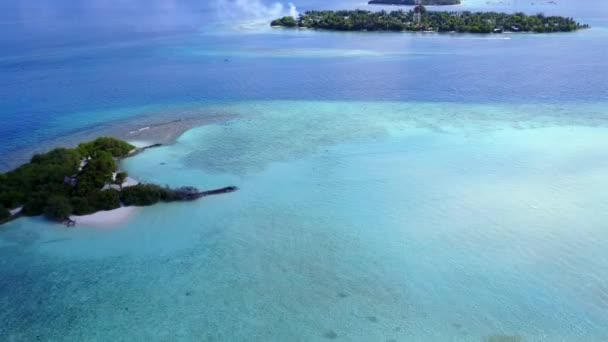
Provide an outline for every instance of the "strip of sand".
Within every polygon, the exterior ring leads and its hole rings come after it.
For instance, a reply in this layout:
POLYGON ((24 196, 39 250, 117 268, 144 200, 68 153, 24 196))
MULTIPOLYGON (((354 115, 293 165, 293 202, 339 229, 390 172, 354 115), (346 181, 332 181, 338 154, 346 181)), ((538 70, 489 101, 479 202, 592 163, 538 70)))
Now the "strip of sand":
POLYGON ((140 142, 142 146, 157 143, 165 145, 173 143, 181 135, 186 131, 195 127, 227 121, 233 118, 233 114, 190 110, 192 111, 179 111, 172 116, 178 118, 168 119, 162 116, 158 117, 152 113, 114 122, 109 122, 103 125, 96 125, 81 130, 77 130, 49 140, 38 142, 27 147, 20 148, 10 152, 0 160, 0 172, 5 172, 29 161, 33 154, 46 152, 55 147, 75 146, 79 142, 91 140, 100 136, 110 136, 129 141, 140 142))
POLYGON ((12 217, 13 216, 19 214, 23 208, 23 206, 20 206, 20 207, 13 209, 9 211, 12 217))
POLYGON ((97 212, 93 214, 80 216, 74 215, 69 218, 75 221, 77 226, 84 225, 88 226, 103 227, 109 227, 118 225, 127 221, 133 216, 140 211, 140 208, 132 206, 129 206, 107 211, 103 211, 97 212))
POLYGON ((113 131, 113 135, 128 141, 137 141, 166 144, 171 144, 186 131, 194 127, 220 122, 228 120, 231 117, 227 115, 210 115, 202 117, 181 118, 164 122, 146 123, 142 122, 134 129, 132 125, 121 127, 113 131))

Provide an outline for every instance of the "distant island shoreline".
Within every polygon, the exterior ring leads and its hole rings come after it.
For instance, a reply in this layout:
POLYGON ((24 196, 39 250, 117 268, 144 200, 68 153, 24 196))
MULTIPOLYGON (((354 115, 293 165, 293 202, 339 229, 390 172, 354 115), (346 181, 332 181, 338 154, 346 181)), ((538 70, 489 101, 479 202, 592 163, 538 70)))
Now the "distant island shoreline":
POLYGON ((129 177, 128 173, 120 171, 119 162, 123 159, 132 157, 148 149, 162 146, 162 144, 154 144, 138 148, 124 141, 115 138, 103 137, 86 143, 82 143, 75 148, 57 148, 45 153, 34 155, 29 162, 7 173, 0 173, 0 225, 24 216, 43 216, 50 220, 63 223, 67 226, 74 226, 80 218, 99 223, 105 220, 111 221, 129 215, 133 210, 126 210, 131 207, 149 206, 161 202, 191 201, 204 197, 232 192, 238 190, 234 185, 205 192, 190 186, 175 188, 153 184, 142 184, 129 177))
MULTIPOLYGON (((374 5, 388 5, 407 6, 411 6, 416 5, 415 0, 370 0, 367 4, 374 5)), ((422 0, 422 5, 440 6, 453 5, 457 5, 461 4, 461 0, 422 0)))
POLYGON ((301 14, 298 18, 286 17, 275 19, 270 23, 272 27, 299 28, 317 29, 337 31, 408 32, 439 32, 484 34, 499 33, 517 33, 521 32, 542 33, 570 32, 588 28, 590 26, 576 22, 573 18, 557 16, 546 16, 542 14, 530 15, 520 12, 512 14, 494 12, 446 11, 427 11, 425 7, 420 5, 409 11, 398 10, 390 12, 384 11, 373 12, 364 10, 310 11, 301 14))

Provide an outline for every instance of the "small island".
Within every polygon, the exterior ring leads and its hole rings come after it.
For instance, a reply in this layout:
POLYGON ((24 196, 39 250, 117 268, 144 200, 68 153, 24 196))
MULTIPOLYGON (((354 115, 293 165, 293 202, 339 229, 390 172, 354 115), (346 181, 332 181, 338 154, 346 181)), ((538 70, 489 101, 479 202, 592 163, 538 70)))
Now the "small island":
MULTIPOLYGON (((388 5, 411 6, 416 5, 416 0, 370 0, 367 4, 388 5)), ((456 5, 461 4, 461 0, 422 0, 421 3, 423 5, 442 6, 449 5, 456 5)))
POLYGON ((416 6, 413 10, 407 11, 402 10, 389 12, 385 11, 376 12, 361 10, 315 11, 309 11, 297 18, 285 17, 272 21, 271 26, 275 27, 304 28, 343 31, 390 31, 395 32, 412 31, 435 32, 475 33, 485 34, 492 33, 519 32, 550 33, 557 32, 568 32, 588 28, 588 25, 581 24, 570 18, 555 16, 546 16, 542 14, 528 15, 521 13, 510 14, 494 12, 468 12, 427 11, 424 6, 416 6))
POLYGON ((71 215, 86 215, 131 206, 148 206, 160 202, 189 201, 206 196, 227 193, 238 189, 232 186, 210 191, 200 191, 193 187, 183 187, 174 189, 153 184, 141 184, 129 178, 127 173, 119 171, 118 162, 122 159, 133 156, 147 149, 161 146, 157 144, 138 149, 124 141, 115 138, 103 137, 90 142, 80 144, 77 148, 58 148, 46 153, 34 155, 29 163, 23 165, 12 171, 0 175, 0 225, 21 216, 35 216, 42 215, 51 220, 73 226, 76 222, 71 219, 71 215))

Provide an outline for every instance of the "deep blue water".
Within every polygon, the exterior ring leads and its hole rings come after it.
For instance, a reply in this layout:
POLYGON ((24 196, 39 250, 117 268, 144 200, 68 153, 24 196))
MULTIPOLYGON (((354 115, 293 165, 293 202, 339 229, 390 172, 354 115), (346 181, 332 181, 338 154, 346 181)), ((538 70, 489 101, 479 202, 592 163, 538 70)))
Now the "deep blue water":
MULTIPOLYGON (((264 21, 276 14, 258 1, 241 1, 249 7, 227 2, 183 1, 122 2, 118 1, 5 1, 0 6, 0 121, 1 152, 5 153, 89 126, 83 116, 95 116, 94 124, 120 118, 120 114, 105 118, 99 113, 143 106, 231 100, 376 100, 475 103, 542 103, 603 101, 608 95, 608 81, 604 74, 608 67, 608 5, 601 1, 589 1, 583 6, 578 1, 561 1, 559 5, 543 4, 532 5, 516 0, 514 4, 490 6, 482 2, 467 1, 464 8, 554 13, 571 16, 594 27, 590 30, 571 34, 504 36, 443 35, 305 32, 271 30, 264 21)), ((368 7, 356 2, 301 1, 297 9, 368 7)))

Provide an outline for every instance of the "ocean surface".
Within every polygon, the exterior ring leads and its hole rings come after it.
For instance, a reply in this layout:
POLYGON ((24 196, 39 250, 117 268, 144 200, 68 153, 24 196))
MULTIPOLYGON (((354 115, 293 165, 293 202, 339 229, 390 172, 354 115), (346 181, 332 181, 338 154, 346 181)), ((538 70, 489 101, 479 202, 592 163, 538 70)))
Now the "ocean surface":
POLYGON ((60 145, 73 145, 84 137, 145 129, 150 124, 179 120, 210 123, 194 125, 170 144, 124 161, 122 167, 138 180, 174 186, 192 185, 206 190, 236 184, 238 192, 187 203, 162 204, 140 209, 128 221, 108 227, 78 226, 73 230, 35 218, 23 218, 0 227, 0 340, 11 341, 608 341, 608 46, 608 2, 602 0, 494 1, 467 0, 449 10, 490 10, 565 15, 591 25, 592 29, 566 34, 469 35, 414 33, 343 33, 269 28, 270 18, 311 9, 372 8, 363 1, 295 1, 293 5, 254 0, 180 1, 60 0, 2 1, 0 5, 0 170, 5 171, 28 159, 31 153, 60 145))

